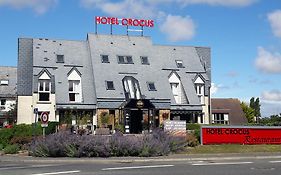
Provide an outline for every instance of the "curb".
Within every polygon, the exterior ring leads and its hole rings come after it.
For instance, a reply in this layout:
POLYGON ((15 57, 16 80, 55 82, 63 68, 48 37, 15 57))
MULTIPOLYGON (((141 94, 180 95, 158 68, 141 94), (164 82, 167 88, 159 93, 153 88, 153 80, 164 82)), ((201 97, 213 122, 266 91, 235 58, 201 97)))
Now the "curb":
POLYGON ((4 155, 0 156, 0 162, 24 162, 28 163, 32 162, 41 163, 79 163, 77 162, 83 163, 92 162, 105 163, 109 162, 120 163, 146 162, 170 162, 191 161, 208 161, 215 160, 219 161, 226 160, 235 160, 256 159, 281 159, 281 155, 248 155, 244 156, 236 154, 234 155, 228 155, 230 154, 216 156, 208 154, 209 155, 172 155, 175 156, 185 156, 183 157, 177 158, 179 157, 172 158, 168 156, 166 157, 145 158, 141 157, 130 157, 108 158, 50 158, 34 157, 28 156, 8 155, 4 155))

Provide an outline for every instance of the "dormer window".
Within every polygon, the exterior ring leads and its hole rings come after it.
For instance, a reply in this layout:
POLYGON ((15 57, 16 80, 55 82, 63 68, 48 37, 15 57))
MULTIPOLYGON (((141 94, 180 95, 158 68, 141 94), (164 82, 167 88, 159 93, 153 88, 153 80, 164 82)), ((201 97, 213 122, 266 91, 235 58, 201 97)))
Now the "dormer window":
POLYGON ((205 93, 204 91, 205 87, 203 79, 199 76, 198 76, 195 81, 194 83, 197 96, 198 96, 201 104, 204 104, 204 93, 205 93))
POLYGON ((144 56, 139 57, 141 58, 141 63, 145 65, 149 65, 148 57, 144 56))
POLYGON ((75 68, 71 70, 68 76, 68 87, 69 93, 68 91, 69 97, 69 101, 72 102, 81 102, 82 100, 82 96, 81 79, 81 75, 79 71, 75 68))
POLYGON ((184 68, 183 61, 181 60, 176 60, 176 64, 178 68, 184 68))
POLYGON ((56 62, 59 63, 64 63, 64 55, 57 55, 57 59, 56 62))
POLYGON ((118 64, 133 64, 133 61, 132 56, 118 56, 118 64))
POLYGON ((49 75, 45 72, 39 77, 38 83, 38 87, 39 101, 50 101, 51 87, 51 83, 50 79, 51 79, 49 75))
POLYGON ((101 62, 104 63, 110 63, 109 60, 109 56, 107 55, 101 55, 101 62))

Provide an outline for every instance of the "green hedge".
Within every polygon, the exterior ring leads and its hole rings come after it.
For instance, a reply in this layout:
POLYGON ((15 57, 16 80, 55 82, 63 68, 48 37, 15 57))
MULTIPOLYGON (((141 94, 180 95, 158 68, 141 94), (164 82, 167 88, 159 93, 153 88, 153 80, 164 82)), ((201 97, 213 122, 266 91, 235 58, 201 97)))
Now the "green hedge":
MULTIPOLYGON (((11 128, 6 128, 0 129, 0 146, 1 144, 3 148, 7 147, 9 145, 17 144, 18 146, 22 148, 22 146, 28 144, 31 140, 33 135, 39 136, 42 135, 42 128, 40 122, 36 124, 36 128, 33 123, 32 125, 24 124, 15 125, 11 128)), ((46 135, 51 134, 56 132, 56 127, 58 124, 58 122, 49 122, 48 126, 45 131, 46 135)))

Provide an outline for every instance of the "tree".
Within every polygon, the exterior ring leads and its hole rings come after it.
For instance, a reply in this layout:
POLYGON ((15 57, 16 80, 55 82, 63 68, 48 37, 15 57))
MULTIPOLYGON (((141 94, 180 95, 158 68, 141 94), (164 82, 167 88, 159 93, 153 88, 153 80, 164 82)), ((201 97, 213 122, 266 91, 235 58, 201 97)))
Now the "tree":
POLYGON ((254 116, 255 112, 254 109, 247 105, 246 103, 242 102, 241 105, 241 107, 248 121, 248 123, 254 123, 255 119, 254 121, 255 116, 255 114, 254 116))
POLYGON ((260 102, 259 98, 256 98, 256 100, 253 96, 250 100, 250 106, 253 110, 254 108, 254 114, 256 118, 256 120, 257 122, 260 117, 261 117, 260 108, 261 104, 260 106, 260 102))
POLYGON ((270 126, 281 126, 281 113, 278 115, 272 115, 269 117, 261 118, 260 120, 260 124, 270 126))

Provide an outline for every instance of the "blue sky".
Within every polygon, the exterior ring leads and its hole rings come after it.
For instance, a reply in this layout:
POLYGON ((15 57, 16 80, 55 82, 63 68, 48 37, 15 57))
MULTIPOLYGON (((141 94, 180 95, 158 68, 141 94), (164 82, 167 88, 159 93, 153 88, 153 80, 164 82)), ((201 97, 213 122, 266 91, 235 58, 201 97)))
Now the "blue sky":
MULTIPOLYGON (((76 40, 85 40, 87 32, 94 32, 94 16, 129 17, 143 19, 153 19, 155 23, 155 28, 145 28, 144 34, 152 37, 154 44, 206 46, 212 49, 212 69, 213 97, 238 98, 243 101, 248 101, 252 97, 259 97, 261 100, 263 116, 281 113, 281 0, 275 0, 114 0, 0 0, 0 65, 7 66, 17 66, 17 38, 22 37, 52 38, 76 40)), ((125 29, 118 26, 113 29, 116 34, 125 34, 125 29)), ((109 33, 109 26, 99 26, 99 33, 109 33)))

